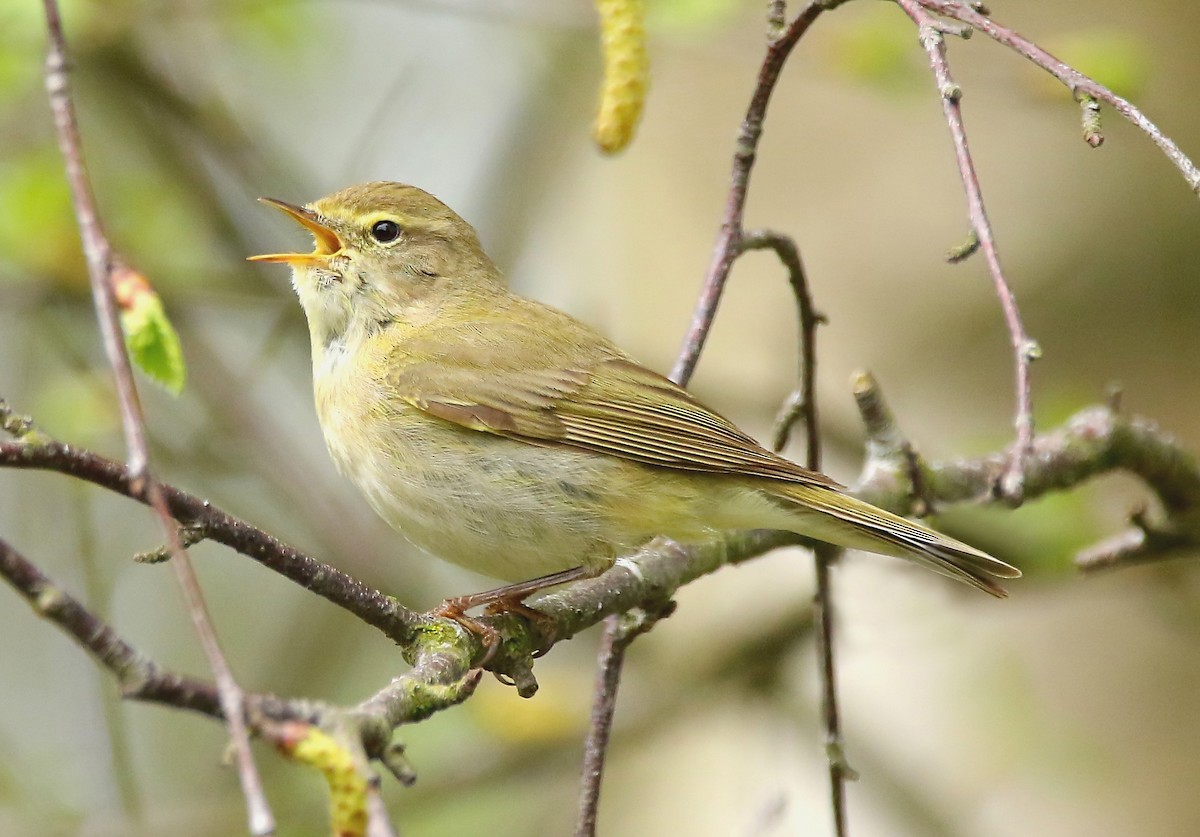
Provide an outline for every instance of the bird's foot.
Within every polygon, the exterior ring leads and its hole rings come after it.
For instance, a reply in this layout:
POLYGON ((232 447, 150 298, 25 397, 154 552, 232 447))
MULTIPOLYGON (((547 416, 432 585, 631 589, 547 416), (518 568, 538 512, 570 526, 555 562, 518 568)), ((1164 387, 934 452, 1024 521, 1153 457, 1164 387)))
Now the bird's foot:
MULTIPOLYGON (((595 570, 583 567, 572 569, 470 595, 448 598, 429 615, 452 619, 483 640, 487 650, 477 667, 482 668, 492 659, 499 647, 501 638, 499 632, 493 627, 467 615, 466 611, 476 607, 487 606, 486 614, 514 613, 523 616, 533 623, 540 636, 544 638, 553 636, 554 622, 550 617, 525 605, 522 600, 534 593, 559 584, 594 576, 595 570)), ((545 650, 539 650, 535 656, 540 656, 545 650)))
POLYGON ((456 622, 469 632, 479 637, 485 648, 485 652, 478 664, 472 667, 482 669, 493 658, 500 645, 501 635, 495 628, 468 615, 466 610, 477 605, 471 596, 447 598, 436 608, 430 611, 430 616, 450 619, 456 622))

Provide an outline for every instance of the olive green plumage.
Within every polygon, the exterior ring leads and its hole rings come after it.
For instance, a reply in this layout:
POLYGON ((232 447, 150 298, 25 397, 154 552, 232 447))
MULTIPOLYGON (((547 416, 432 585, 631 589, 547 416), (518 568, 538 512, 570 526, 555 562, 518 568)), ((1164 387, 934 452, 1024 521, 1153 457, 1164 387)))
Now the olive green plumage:
POLYGON ((506 581, 525 580, 582 566, 599 573, 618 556, 661 534, 688 543, 727 529, 780 529, 854 548, 902 557, 1001 597, 1005 592, 992 578, 1017 578, 1019 571, 981 551, 849 496, 835 481, 773 454, 669 380, 644 368, 591 328, 557 310, 511 293, 470 226, 436 198, 414 187, 393 183, 370 183, 346 189, 301 208, 270 200, 314 233, 315 252, 254 257, 292 265, 294 286, 309 320, 318 415, 333 458, 384 518, 420 547, 447 560, 506 581))

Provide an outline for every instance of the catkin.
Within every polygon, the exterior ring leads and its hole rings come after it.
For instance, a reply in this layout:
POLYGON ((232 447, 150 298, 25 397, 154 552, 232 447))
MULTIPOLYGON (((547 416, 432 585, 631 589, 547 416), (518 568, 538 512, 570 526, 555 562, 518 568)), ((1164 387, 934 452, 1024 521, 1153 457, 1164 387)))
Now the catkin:
POLYGON ((324 774, 330 789, 330 810, 333 837, 364 837, 366 833, 367 815, 366 809, 367 785, 347 750, 326 733, 315 727, 300 723, 286 724, 277 744, 292 759, 316 768, 324 774))
POLYGON ((642 112, 647 86, 649 65, 645 40, 645 0, 594 0, 599 15, 604 65, 604 78, 599 109, 593 126, 593 138, 600 149, 607 154, 614 154, 625 148, 631 140, 642 112))

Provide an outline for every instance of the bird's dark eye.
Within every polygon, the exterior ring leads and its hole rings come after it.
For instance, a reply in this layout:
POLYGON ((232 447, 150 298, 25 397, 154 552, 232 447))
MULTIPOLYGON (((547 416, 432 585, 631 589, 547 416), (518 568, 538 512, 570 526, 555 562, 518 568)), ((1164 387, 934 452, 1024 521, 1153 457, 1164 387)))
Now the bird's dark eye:
POLYGON ((389 243, 397 239, 401 232, 401 228, 396 222, 388 220, 381 220, 374 223, 370 229, 371 236, 378 242, 383 243, 389 243))

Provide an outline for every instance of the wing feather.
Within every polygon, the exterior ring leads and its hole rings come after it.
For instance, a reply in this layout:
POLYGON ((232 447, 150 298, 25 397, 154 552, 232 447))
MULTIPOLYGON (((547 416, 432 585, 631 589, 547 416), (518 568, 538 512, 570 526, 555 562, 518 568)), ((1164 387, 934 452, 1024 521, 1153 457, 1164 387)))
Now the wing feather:
POLYGON ((619 457, 654 466, 709 473, 732 473, 840 489, 838 483, 769 452, 731 422, 700 404, 680 386, 623 357, 615 348, 603 351, 592 363, 579 363, 579 353, 544 351, 535 355, 517 347, 506 353, 485 345, 474 358, 470 347, 459 343, 453 352, 427 361, 399 363, 390 383, 399 397, 429 414, 473 430, 492 433, 537 444, 555 444, 619 457), (541 365, 529 362, 534 355, 541 360, 541 365), (486 377, 478 371, 487 367, 486 377))

